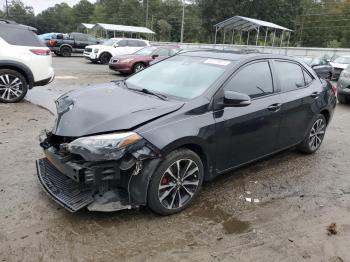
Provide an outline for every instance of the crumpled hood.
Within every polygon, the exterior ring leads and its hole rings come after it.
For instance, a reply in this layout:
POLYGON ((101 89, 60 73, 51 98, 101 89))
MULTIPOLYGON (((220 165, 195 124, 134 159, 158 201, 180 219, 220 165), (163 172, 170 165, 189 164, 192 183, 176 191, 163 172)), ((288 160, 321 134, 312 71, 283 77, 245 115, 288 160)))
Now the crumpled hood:
POLYGON ((54 127, 52 133, 59 136, 78 137, 94 134, 122 130, 130 130, 137 126, 175 111, 181 108, 184 103, 179 101, 165 101, 153 96, 129 90, 123 87, 123 84, 111 82, 101 85, 85 88, 70 92, 62 96, 56 101, 57 107, 57 119, 54 127))
POLYGON ((339 68, 343 69, 347 68, 348 64, 344 64, 338 63, 330 62, 330 65, 335 68, 339 68))

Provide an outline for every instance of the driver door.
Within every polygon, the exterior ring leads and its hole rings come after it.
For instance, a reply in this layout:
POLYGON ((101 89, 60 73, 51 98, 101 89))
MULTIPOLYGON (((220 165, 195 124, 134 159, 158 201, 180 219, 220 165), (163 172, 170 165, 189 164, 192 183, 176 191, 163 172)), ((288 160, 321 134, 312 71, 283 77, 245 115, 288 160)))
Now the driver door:
POLYGON ((214 112, 214 116, 216 124, 215 140, 216 144, 216 167, 218 172, 226 170, 246 163, 274 152, 276 149, 279 133, 281 120, 281 98, 275 91, 273 78, 271 72, 269 61, 260 61, 246 65, 233 75, 223 87, 223 91, 228 90, 249 95, 251 99, 251 104, 244 107, 226 107, 220 110, 214 112))

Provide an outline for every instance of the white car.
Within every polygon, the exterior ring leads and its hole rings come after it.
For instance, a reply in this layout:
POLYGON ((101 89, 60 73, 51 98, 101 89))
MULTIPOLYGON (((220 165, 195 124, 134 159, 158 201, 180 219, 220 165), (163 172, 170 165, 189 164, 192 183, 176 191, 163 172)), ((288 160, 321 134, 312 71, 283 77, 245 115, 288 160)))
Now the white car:
POLYGON ((344 69, 346 69, 350 63, 350 56, 341 56, 339 57, 338 57, 332 61, 331 60, 330 64, 332 67, 332 79, 338 80, 340 75, 344 69))
POLYGON ((52 59, 50 49, 44 46, 34 32, 34 28, 28 26, 17 24, 14 22, 0 19, 0 102, 11 103, 21 101, 25 96, 28 90, 36 86, 42 86, 47 84, 53 80, 54 76, 54 71, 52 67, 52 59))
POLYGON ((98 45, 94 45, 86 46, 84 53, 84 57, 89 60, 95 63, 99 62, 103 64, 107 64, 112 57, 119 55, 125 55, 134 53, 143 48, 150 45, 148 41, 140 39, 116 38, 111 38, 102 44, 98 45))

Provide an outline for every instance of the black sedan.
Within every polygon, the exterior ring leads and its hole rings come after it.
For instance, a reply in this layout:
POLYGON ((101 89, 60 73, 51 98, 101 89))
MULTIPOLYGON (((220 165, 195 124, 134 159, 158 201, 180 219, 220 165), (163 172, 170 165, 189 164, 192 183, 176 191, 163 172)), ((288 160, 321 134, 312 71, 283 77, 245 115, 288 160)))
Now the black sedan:
POLYGON ((157 214, 168 215, 181 211, 190 205, 200 191, 202 183, 228 171, 294 146, 303 153, 310 154, 319 149, 336 105, 334 90, 328 82, 320 79, 309 66, 299 60, 284 56, 260 54, 243 54, 215 51, 190 51, 175 56, 158 63, 130 77, 126 80, 78 90, 63 95, 57 101, 57 120, 52 130, 43 132, 40 139, 46 157, 37 161, 38 177, 45 190, 58 203, 73 212, 85 207, 92 211, 114 211, 147 205, 157 214))
POLYGON ((302 60, 310 66, 311 66, 316 73, 320 78, 329 79, 329 80, 332 79, 332 67, 329 61, 325 58, 313 57, 306 56, 304 57, 298 57, 302 60))

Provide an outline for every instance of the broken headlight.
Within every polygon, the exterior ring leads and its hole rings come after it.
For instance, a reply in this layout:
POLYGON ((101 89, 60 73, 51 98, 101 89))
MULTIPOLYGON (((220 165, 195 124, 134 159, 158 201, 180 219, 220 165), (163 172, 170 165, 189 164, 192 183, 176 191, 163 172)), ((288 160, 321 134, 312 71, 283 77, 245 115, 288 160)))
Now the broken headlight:
POLYGON ((136 133, 132 132, 126 132, 124 133, 116 133, 101 135, 91 136, 79 138, 73 141, 67 145, 67 150, 73 154, 77 154, 81 156, 87 161, 96 161, 113 160, 117 160, 121 158, 124 154, 125 149, 129 146, 134 144, 143 139, 142 137, 136 133))

